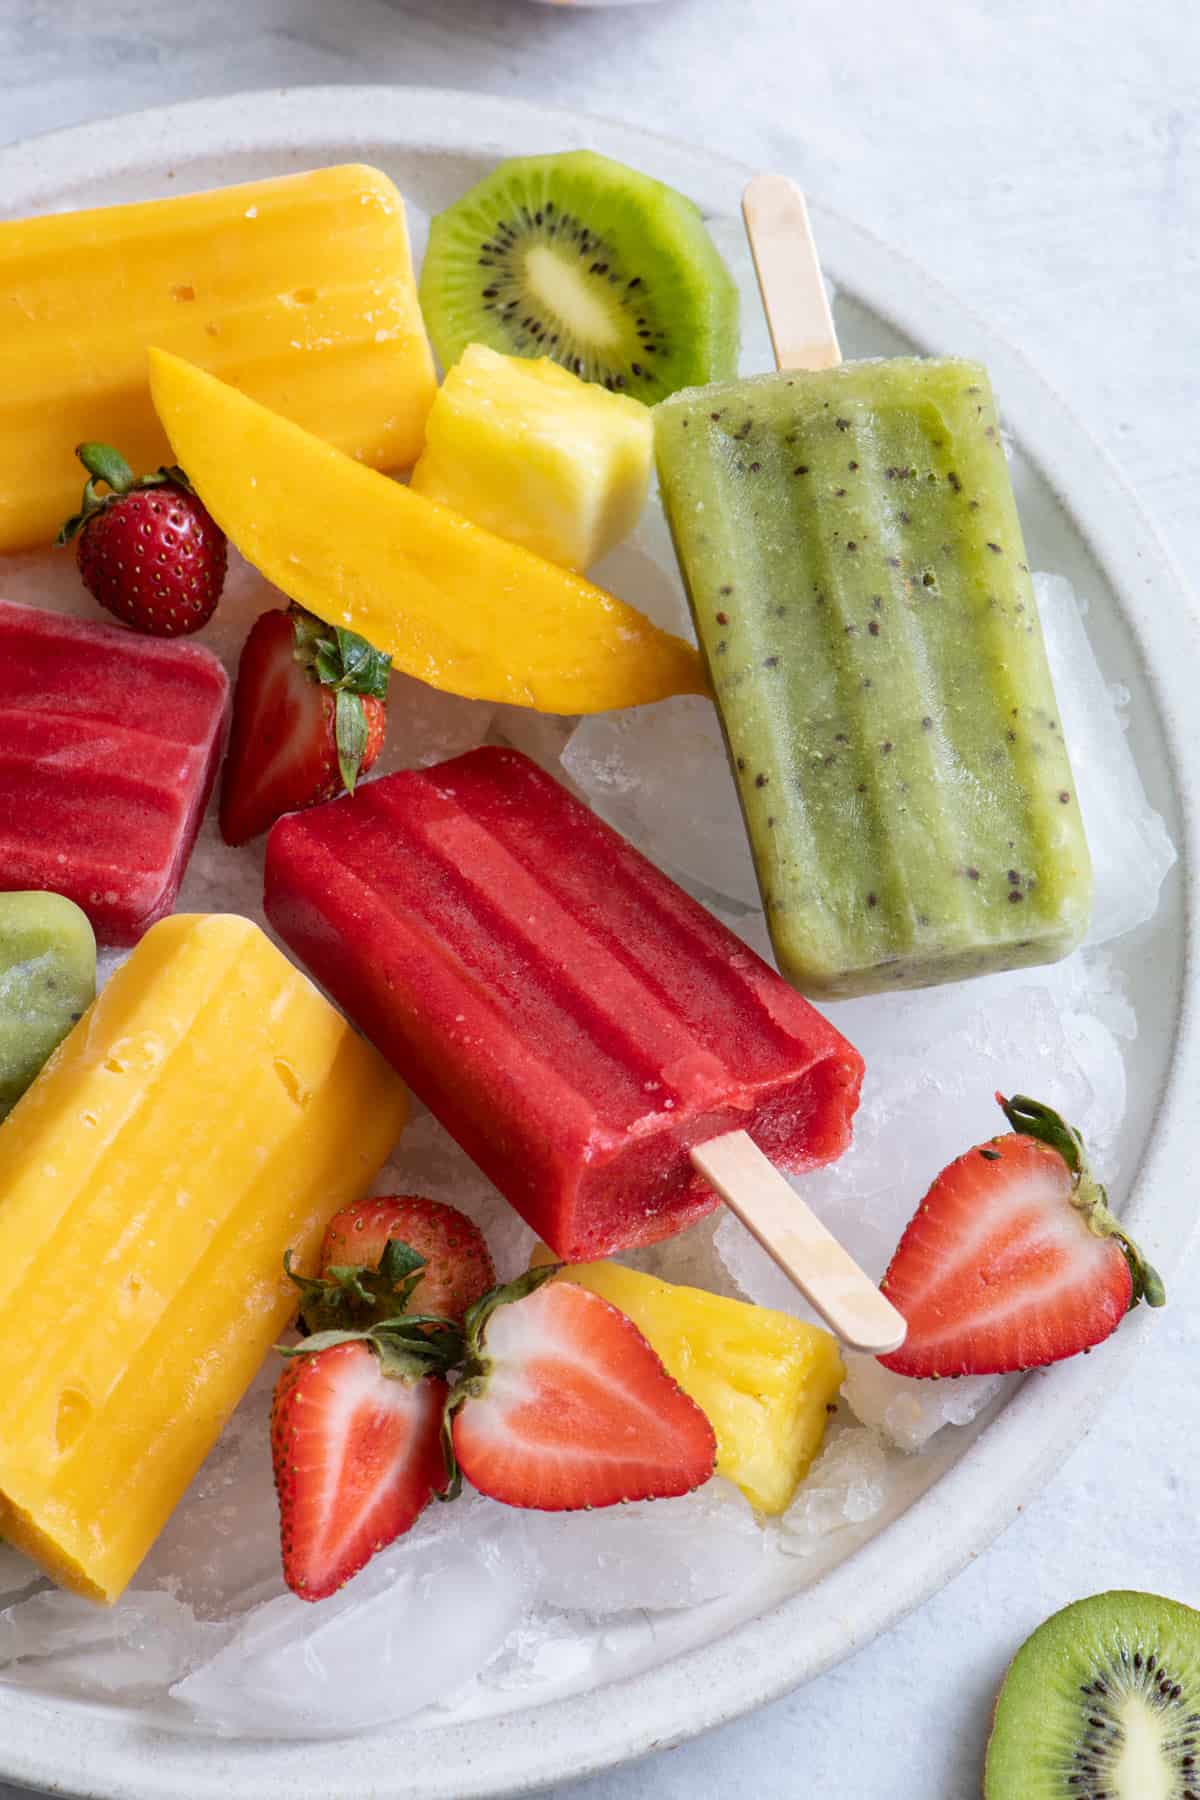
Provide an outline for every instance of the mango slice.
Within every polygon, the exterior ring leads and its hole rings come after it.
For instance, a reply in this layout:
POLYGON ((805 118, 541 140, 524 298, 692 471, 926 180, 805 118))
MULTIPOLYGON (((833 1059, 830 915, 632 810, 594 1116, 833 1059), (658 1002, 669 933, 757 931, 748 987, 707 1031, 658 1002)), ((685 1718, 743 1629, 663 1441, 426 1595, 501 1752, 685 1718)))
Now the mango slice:
POLYGON ((444 691, 561 714, 592 713, 708 689, 697 654, 685 641, 660 631, 625 603, 378 474, 194 366, 164 351, 150 352, 153 400, 176 455, 203 501, 241 553, 280 589, 330 624, 346 626, 392 657, 394 667, 444 691))

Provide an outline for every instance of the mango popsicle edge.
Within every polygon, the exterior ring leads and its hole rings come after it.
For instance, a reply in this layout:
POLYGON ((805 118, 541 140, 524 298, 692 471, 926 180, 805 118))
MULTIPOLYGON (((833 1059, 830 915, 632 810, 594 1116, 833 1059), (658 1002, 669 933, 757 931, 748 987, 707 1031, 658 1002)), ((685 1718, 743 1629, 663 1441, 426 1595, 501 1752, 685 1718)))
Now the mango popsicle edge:
MULTIPOLYGON (((837 366, 838 355, 798 194, 793 189, 796 251, 767 236, 754 247, 776 342, 801 344, 805 366, 675 395, 655 408, 656 445, 665 507, 714 691, 780 967, 806 993, 835 997, 956 979, 992 968, 1054 960, 1076 946, 1086 929, 1091 870, 1051 685, 1025 553, 986 372, 965 360, 901 358, 837 366)), ((772 192, 764 209, 745 207, 753 238, 756 212, 778 213, 780 182, 764 177, 772 192)))
POLYGON ((288 595, 331 624, 350 627, 392 658, 394 668, 448 691, 566 714, 643 704, 676 693, 708 691, 697 651, 609 593, 380 475, 177 356, 150 349, 151 392, 175 452, 210 511, 242 554, 288 595))
POLYGON ((164 459, 165 439, 151 406, 145 377, 145 347, 156 340, 214 369, 376 467, 408 467, 417 457, 435 388, 434 368, 416 294, 403 201, 387 176, 361 163, 340 165, 157 200, 0 222, 0 285, 15 302, 0 323, 0 429, 10 429, 22 449, 0 499, 0 551, 47 544, 78 500, 79 478, 72 447, 84 439, 117 440, 134 462, 148 470, 164 459))
POLYGON ((176 915, 152 929, 28 1090, 0 1131, 0 1243, 8 1301, 0 1328, 7 1401, 21 1425, 0 1435, 0 1530, 57 1579, 94 1599, 114 1600, 129 1580, 296 1305, 281 1265, 285 1248, 312 1255, 330 1213, 365 1192, 403 1126, 406 1096, 398 1078, 251 921, 232 915, 176 915))

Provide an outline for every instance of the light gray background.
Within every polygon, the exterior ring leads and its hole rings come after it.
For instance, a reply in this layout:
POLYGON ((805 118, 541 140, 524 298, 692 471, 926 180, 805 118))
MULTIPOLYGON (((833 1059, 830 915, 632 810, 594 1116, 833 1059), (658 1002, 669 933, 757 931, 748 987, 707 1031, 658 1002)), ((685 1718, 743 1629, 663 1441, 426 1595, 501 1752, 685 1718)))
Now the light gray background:
MULTIPOLYGON (((1193 579, 1200 489, 1200 9, 1194 0, 680 0, 595 13, 508 0, 63 0, 0 0, 0 141, 145 106, 260 86, 366 81, 453 86, 572 106, 651 127, 796 176, 817 196, 910 253, 1025 351, 1119 464, 1193 579)), ((976 1795, 990 1699, 1009 1654, 1044 1614, 1080 1595, 1124 1584, 1200 1602, 1200 1466, 1195 1419, 1200 1324, 1186 1281, 1178 1281, 1148 1350, 1102 1424, 1000 1542, 917 1615, 819 1681, 754 1716, 627 1770, 558 1789, 558 1800, 689 1800, 721 1794, 830 1800, 968 1800, 976 1795)))

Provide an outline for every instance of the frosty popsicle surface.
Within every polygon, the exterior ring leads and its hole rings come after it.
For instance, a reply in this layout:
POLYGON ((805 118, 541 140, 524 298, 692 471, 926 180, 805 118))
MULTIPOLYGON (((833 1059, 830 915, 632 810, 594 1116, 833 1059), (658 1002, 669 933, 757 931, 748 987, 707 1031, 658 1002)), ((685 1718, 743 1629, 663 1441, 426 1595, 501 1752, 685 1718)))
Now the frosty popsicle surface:
POLYGON ((405 1115, 404 1087, 385 1063, 250 921, 241 917, 176 915, 147 933, 0 1128, 0 1261, 5 1299, 0 1326, 0 1532, 57 1580, 94 1600, 114 1601, 135 1571, 297 1305, 282 1259, 289 1248, 311 1269, 327 1219, 342 1205, 362 1196, 399 1135, 405 1115))
POLYGON ((729 747, 773 942, 782 972, 805 993, 832 997, 919 986, 1062 957, 1082 940, 1090 909, 1090 865, 990 385, 980 365, 957 359, 903 358, 781 373, 676 395, 656 408, 656 442, 663 495, 729 747))
POLYGON ((746 946, 533 763, 515 751, 486 747, 425 771, 406 771, 363 786, 353 797, 278 821, 268 840, 265 907, 275 928, 535 1230, 561 1257, 584 1260, 672 1235, 713 1208, 718 1197, 691 1169, 688 1151, 724 1133, 744 1128, 775 1163, 796 1170, 830 1161, 846 1147, 862 1075, 859 1054, 746 946))
POLYGON ((372 467, 408 467, 419 453, 436 382, 414 283, 403 201, 386 175, 361 165, 343 165, 166 199, 0 222, 0 289, 9 303, 0 311, 0 436, 9 470, 0 492, 0 551, 48 542, 78 502, 77 442, 98 439, 118 444, 136 467, 150 470, 171 457, 148 394, 146 347, 160 344, 214 371, 372 467))
POLYGON ((228 679, 216 656, 199 646, 169 642, 0 600, 0 890, 49 890, 64 895, 86 912, 101 943, 128 946, 173 906, 198 829, 219 757, 228 700, 228 679))

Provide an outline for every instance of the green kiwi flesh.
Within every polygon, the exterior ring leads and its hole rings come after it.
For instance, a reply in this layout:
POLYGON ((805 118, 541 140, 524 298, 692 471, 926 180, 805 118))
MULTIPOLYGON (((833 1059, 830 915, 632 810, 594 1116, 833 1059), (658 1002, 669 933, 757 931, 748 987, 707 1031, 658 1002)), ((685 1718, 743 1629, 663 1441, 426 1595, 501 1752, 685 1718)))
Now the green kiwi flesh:
POLYGON ((507 160, 433 221, 420 286, 421 305, 435 350, 445 368, 453 364, 471 341, 523 357, 550 356, 577 375, 651 404, 680 388, 735 376, 738 346, 738 296, 734 283, 693 203, 660 182, 593 152, 573 152, 507 160))
POLYGON ((1200 1613, 1177 1602, 1140 1592, 1113 1591, 1079 1601, 1049 1618, 1023 1645, 1010 1666, 998 1697, 986 1759, 984 1800, 1200 1800, 1200 1613))

